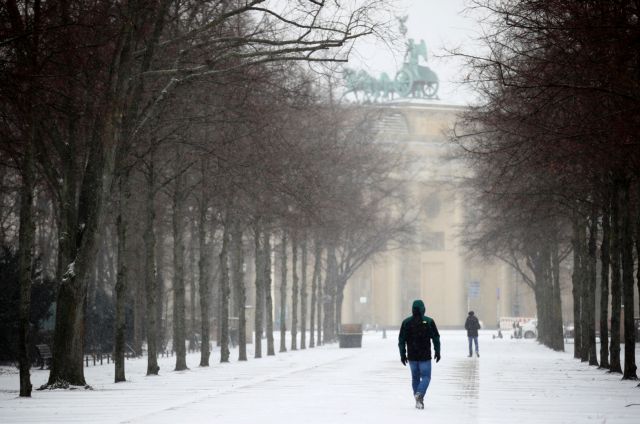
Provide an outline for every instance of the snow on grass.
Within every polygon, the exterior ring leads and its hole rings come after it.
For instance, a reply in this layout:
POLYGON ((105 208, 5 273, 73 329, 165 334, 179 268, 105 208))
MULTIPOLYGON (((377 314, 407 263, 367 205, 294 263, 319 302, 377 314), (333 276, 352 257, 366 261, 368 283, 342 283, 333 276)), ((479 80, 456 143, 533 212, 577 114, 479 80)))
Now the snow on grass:
MULTIPOLYGON (((387 332, 389 338, 383 339, 381 332, 364 334, 363 349, 339 349, 335 344, 253 360, 250 345, 249 362, 236 362, 237 351, 232 351, 232 363, 219 364, 219 352, 213 351, 210 368, 199 368, 199 353, 190 354, 186 360, 191 369, 179 372, 173 371, 175 358, 160 358, 160 376, 145 377, 146 359, 126 360, 127 382, 113 384, 113 365, 91 366, 85 369, 86 380, 95 390, 74 390, 34 391, 31 399, 18 398, 18 371, 0 373, 0 423, 203 423, 264 424, 288 422, 318 423, 394 423, 412 420, 435 423, 637 423, 640 415, 640 405, 640 390, 635 382, 621 381, 619 375, 612 375, 573 359, 570 344, 565 352, 553 352, 532 340, 492 339, 490 331, 480 332, 480 358, 467 358, 467 340, 463 331, 442 331, 442 362, 434 364, 431 385, 425 397, 425 410, 416 410, 411 390, 409 369, 400 363, 397 348, 397 332, 387 332)), ((46 382, 48 371, 32 370, 34 388, 46 382)))

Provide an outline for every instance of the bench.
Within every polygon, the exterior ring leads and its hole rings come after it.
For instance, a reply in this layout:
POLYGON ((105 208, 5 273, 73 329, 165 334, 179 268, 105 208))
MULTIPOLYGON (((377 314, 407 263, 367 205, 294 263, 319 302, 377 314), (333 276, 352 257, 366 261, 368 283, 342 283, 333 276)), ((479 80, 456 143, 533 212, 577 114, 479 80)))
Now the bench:
POLYGON ((125 343, 125 350, 124 354, 125 358, 132 358, 140 356, 137 353, 132 347, 132 346, 127 343, 125 343))
POLYGON ((52 353, 50 347, 46 344, 40 344, 36 346, 38 357, 37 364, 40 365, 40 369, 43 369, 45 365, 50 369, 52 358, 52 353))
POLYGON ((362 324, 340 324, 340 330, 338 335, 339 341, 339 348, 362 348, 362 324))

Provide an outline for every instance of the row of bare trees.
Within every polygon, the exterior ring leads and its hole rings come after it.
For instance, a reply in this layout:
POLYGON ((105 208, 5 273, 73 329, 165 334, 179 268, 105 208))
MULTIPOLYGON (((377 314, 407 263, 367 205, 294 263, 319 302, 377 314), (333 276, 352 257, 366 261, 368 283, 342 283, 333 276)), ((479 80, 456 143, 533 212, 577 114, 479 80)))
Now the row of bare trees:
MULTIPOLYGON (((634 1, 482 1, 473 2, 472 10, 484 16, 487 29, 481 54, 456 53, 466 56, 472 68, 469 80, 478 90, 482 102, 467 113, 457 138, 476 175, 469 180, 472 195, 478 202, 474 223, 468 227, 468 243, 476 251, 499 257, 514 266, 534 291, 538 310, 540 340, 553 349, 563 349, 560 295, 562 269, 571 269, 576 358, 622 374, 624 379, 636 379, 634 310, 638 310, 634 295, 634 274, 640 253, 640 190, 638 129, 640 53, 635 47, 640 31, 638 3, 634 1), (600 332, 601 350, 597 353, 596 330, 600 332), (621 341, 624 345, 624 367, 620 355, 621 341)), ((640 290, 640 273, 635 277, 640 290)))
MULTIPOLYGON (((274 300, 271 295, 274 241, 291 239, 291 251, 282 243, 283 258, 290 254, 293 267, 292 332, 301 331, 300 347, 305 346, 306 328, 322 328, 325 342, 335 339, 344 286, 357 267, 407 228, 403 213, 388 214, 389 204, 397 201, 399 186, 389 178, 399 162, 395 153, 374 143, 370 115, 334 105, 329 88, 318 88, 317 76, 296 63, 345 61, 354 39, 381 31, 377 20, 384 1, 333 2, 295 1, 273 7, 263 0, 207 1, 156 0, 103 1, 66 0, 57 2, 9 0, 0 5, 0 53, 1 57, 0 124, 3 181, 16 183, 1 198, 16 211, 3 216, 3 234, 17 249, 20 260, 20 395, 30 396, 29 313, 33 256, 46 257, 58 284, 49 388, 85 385, 83 362, 88 294, 101 287, 114 304, 114 339, 115 381, 123 381, 128 305, 133 302, 134 341, 138 352, 146 338, 149 375, 159 373, 157 357, 165 341, 163 329, 171 322, 177 370, 186 368, 186 342, 200 322, 201 366, 208 366, 211 317, 215 315, 222 362, 229 360, 229 316, 238 317, 239 359, 246 359, 247 264, 252 260, 254 272, 255 357, 261 357, 263 330, 267 338, 267 354, 273 354, 274 300), (310 302, 307 291, 308 267, 312 267, 310 302), (48 205, 44 213, 33 210, 40 200, 48 205), (187 329, 187 303, 191 312, 187 329)), ((286 289, 279 308, 286 308, 286 289)))

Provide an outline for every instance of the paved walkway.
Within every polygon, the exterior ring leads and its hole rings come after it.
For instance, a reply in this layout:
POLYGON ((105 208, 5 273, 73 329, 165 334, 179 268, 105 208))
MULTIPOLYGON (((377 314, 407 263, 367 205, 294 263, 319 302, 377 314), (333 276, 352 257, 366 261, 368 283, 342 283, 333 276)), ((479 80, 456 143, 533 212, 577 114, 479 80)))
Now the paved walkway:
MULTIPOLYGON (((412 399, 409 370, 401 365, 397 351, 397 333, 390 332, 385 340, 380 333, 366 333, 362 349, 339 349, 334 345, 303 351, 285 353, 244 363, 216 364, 207 369, 197 368, 197 354, 187 360, 192 370, 172 372, 172 359, 162 359, 160 377, 144 377, 145 360, 127 361, 128 383, 112 384, 112 367, 89 367, 85 375, 96 390, 54 391, 35 392, 32 399, 17 399, 17 375, 0 375, 0 422, 165 423, 322 423, 392 423, 418 419, 434 423, 637 423, 640 415, 640 391, 635 382, 621 382, 618 375, 611 375, 574 360, 569 353, 555 353, 529 340, 492 339, 489 331, 482 332, 480 339, 481 358, 467 358, 466 338, 463 331, 442 331, 443 360, 433 366, 432 383, 425 400, 425 411, 416 410, 412 399)), ((46 372, 35 372, 33 380, 37 383, 46 379, 46 372)))

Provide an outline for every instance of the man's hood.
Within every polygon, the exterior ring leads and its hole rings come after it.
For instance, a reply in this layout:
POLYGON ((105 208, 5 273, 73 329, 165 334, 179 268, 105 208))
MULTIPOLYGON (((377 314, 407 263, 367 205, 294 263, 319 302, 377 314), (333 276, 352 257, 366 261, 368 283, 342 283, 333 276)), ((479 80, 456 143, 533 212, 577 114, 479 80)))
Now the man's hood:
POLYGON ((423 302, 424 301, 417 299, 419 300, 414 300, 413 304, 412 305, 412 314, 417 310, 419 311, 421 315, 424 315, 425 313, 425 306, 423 302))

